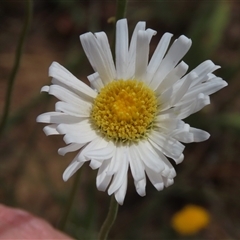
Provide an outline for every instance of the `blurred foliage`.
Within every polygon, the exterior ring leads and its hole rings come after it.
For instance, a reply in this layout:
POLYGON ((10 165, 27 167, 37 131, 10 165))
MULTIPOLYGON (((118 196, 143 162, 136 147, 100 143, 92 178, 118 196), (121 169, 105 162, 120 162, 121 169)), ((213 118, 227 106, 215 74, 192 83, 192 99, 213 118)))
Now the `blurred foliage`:
POLYGON ((219 1, 219 3, 210 4, 205 1, 200 6, 196 14, 196 18, 192 22, 190 26, 189 32, 189 36, 193 42, 193 46, 188 56, 191 60, 191 66, 193 67, 199 64, 199 59, 207 59, 211 58, 213 54, 219 46, 221 42, 224 35, 225 30, 229 20, 230 12, 230 2, 226 1, 219 1))
MULTIPOLYGON (((158 34, 152 40, 151 49, 155 48, 162 34, 167 31, 174 33, 174 37, 184 34, 192 39, 193 43, 192 47, 184 59, 192 69, 206 59, 210 59, 223 67, 216 74, 224 78, 229 82, 229 86, 212 96, 212 103, 201 111, 186 120, 194 127, 202 127, 211 133, 211 139, 201 144, 190 144, 186 146, 184 162, 176 166, 177 176, 173 186, 158 192, 148 183, 147 188, 147 197, 141 198, 135 192, 131 175, 129 178, 129 185, 125 203, 120 209, 118 219, 110 235, 111 239, 184 239, 171 229, 171 217, 186 204, 195 204, 205 207, 211 214, 212 220, 208 228, 187 239, 240 239, 239 218, 240 205, 239 201, 240 167, 239 159, 240 129, 239 69, 240 65, 240 5, 238 1, 150 1, 129 1, 127 10, 127 14, 131 32, 137 21, 146 20, 147 26, 157 30, 158 34)), ((56 99, 39 94, 40 87, 51 82, 47 77, 48 68, 52 61, 57 61, 66 67, 81 80, 86 81, 86 77, 92 70, 82 50, 78 36, 87 31, 106 31, 112 43, 114 25, 106 21, 115 15, 115 1, 86 0, 80 1, 35 0, 32 28, 26 46, 16 84, 10 118, 6 129, 0 143, 0 154, 1 158, 0 177, 1 188, 0 193, 2 203, 23 208, 45 218, 56 226, 61 217, 73 180, 64 183, 61 178, 62 173, 75 154, 69 154, 64 157, 57 156, 57 149, 65 144, 60 137, 54 136, 46 138, 42 131, 42 125, 35 123, 36 116, 43 112, 52 110, 56 99)), ((87 165, 83 166, 79 189, 66 231, 72 236, 78 239, 94 239, 107 212, 109 200, 108 194, 97 191, 95 185, 96 172, 91 170, 87 165)), ((22 1, 0 1, 1 32, 0 41, 0 108, 3 108, 7 79, 10 73, 15 50, 24 15, 22 1)))

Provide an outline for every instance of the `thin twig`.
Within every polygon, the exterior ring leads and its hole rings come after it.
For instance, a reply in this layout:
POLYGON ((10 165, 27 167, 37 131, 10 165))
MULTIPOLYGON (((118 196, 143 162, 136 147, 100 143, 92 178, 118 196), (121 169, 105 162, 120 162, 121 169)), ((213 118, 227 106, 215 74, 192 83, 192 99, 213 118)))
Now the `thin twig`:
POLYGON ((108 214, 100 230, 99 235, 99 240, 106 240, 109 232, 115 221, 117 216, 118 208, 118 204, 115 198, 114 193, 111 198, 110 205, 109 209, 108 214))
POLYGON ((32 16, 32 2, 31 0, 27 0, 26 3, 27 12, 22 31, 19 39, 18 44, 16 49, 15 60, 12 70, 9 77, 6 95, 5 99, 5 103, 4 107, 1 121, 0 126, 0 135, 2 134, 6 124, 9 113, 9 112, 11 101, 12 92, 16 75, 18 71, 22 54, 23 48, 24 43, 27 35, 31 20, 32 16))

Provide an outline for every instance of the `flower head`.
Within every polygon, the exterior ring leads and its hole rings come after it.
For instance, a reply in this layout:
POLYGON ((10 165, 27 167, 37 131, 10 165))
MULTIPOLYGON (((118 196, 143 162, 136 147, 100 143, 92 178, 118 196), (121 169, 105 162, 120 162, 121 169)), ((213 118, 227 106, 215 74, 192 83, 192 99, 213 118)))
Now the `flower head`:
POLYGON ((187 205, 181 210, 174 215, 172 219, 172 226, 179 234, 184 235, 192 235, 197 233, 208 225, 210 221, 210 216, 207 210, 204 208, 200 206, 190 204, 188 205, 187 205))
POLYGON ((116 58, 114 63, 106 34, 102 31, 94 34, 89 32, 79 36, 84 50, 95 72, 88 77, 91 87, 88 86, 74 76, 62 66, 55 62, 50 66, 49 74, 52 78, 52 85, 43 87, 41 90, 57 97, 60 101, 56 103, 55 111, 41 114, 36 121, 51 124, 43 128, 46 135, 63 134, 67 146, 59 149, 59 154, 63 155, 68 152, 79 151, 64 173, 62 178, 66 181, 88 160, 92 169, 98 169, 96 183, 99 190, 104 191, 108 188, 108 195, 114 194, 117 201, 122 204, 126 194, 128 169, 130 168, 138 195, 145 196, 146 175, 156 189, 160 190, 172 184, 176 173, 167 157, 173 159, 178 165, 183 159, 184 143, 205 141, 210 136, 207 132, 191 127, 182 120, 210 103, 209 95, 226 86, 226 82, 211 73, 220 67, 209 60, 204 62, 187 74, 188 65, 181 60, 191 46, 191 40, 182 35, 169 47, 172 34, 166 32, 162 37, 149 62, 149 44, 156 31, 145 28, 145 22, 139 22, 135 28, 129 45, 127 20, 123 19, 117 22, 116 29, 116 47, 115 52, 116 58))

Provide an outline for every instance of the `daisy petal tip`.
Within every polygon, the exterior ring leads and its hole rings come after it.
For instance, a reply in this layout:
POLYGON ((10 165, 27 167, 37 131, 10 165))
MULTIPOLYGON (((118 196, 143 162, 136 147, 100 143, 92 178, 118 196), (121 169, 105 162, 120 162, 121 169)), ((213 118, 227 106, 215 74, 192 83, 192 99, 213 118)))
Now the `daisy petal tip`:
POLYGON ((100 181, 102 182, 98 181, 98 180, 97 178, 96 185, 98 190, 104 192, 105 192, 109 184, 109 182, 111 179, 111 177, 109 181, 100 181))
POLYGON ((36 119, 36 122, 40 122, 39 119, 39 115, 36 119))
POLYGON ((81 42, 87 40, 88 40, 88 38, 93 34, 89 32, 86 33, 82 34, 79 36, 79 38, 81 42))
POLYGON ((43 132, 44 132, 46 136, 53 135, 58 135, 59 134, 55 127, 51 126, 52 125, 48 125, 43 128, 43 132))
POLYGON ((49 67, 49 72, 50 70, 51 69, 59 64, 55 61, 53 61, 49 67))
POLYGON ((207 64, 210 69, 213 68, 214 68, 213 72, 214 71, 222 67, 220 66, 215 64, 212 60, 209 59, 203 62, 204 64, 205 62, 206 66, 207 64))
POLYGON ((184 155, 182 153, 179 158, 175 160, 176 162, 176 164, 180 164, 184 159, 184 155))
POLYGON ((59 62, 53 61, 51 65, 50 64, 50 68, 52 66, 59 66, 61 64, 57 63, 59 62))
POLYGON ((174 179, 176 176, 177 175, 175 169, 173 168, 168 177, 172 179, 174 179))
POLYGON ((166 178, 164 185, 166 186, 164 187, 169 187, 170 186, 174 183, 174 179, 173 179, 168 178, 167 180, 166 178))
POLYGON ((182 44, 189 47, 192 45, 192 40, 184 35, 181 35, 178 39, 179 42, 180 40, 181 44, 182 44))
POLYGON ((63 138, 63 140, 67 145, 73 142, 71 138, 67 135, 66 134, 63 138))
POLYGON ((202 134, 202 138, 203 140, 202 141, 208 140, 209 139, 211 135, 207 132, 205 132, 203 136, 202 134))
MULTIPOLYGON (((108 191, 107 191, 109 196, 113 194, 114 192, 112 189, 114 188, 111 188, 111 185, 108 189, 108 191)), ((115 195, 116 197, 116 194, 115 195)))
POLYGON ((45 120, 44 122, 45 118, 43 114, 41 114, 36 118, 36 122, 41 123, 45 123, 46 122, 45 120))
POLYGON ((170 37, 174 36, 172 35, 174 34, 167 32, 165 33, 164 33, 162 37, 166 37, 166 36, 170 37))
POLYGON ((67 180, 71 177, 67 174, 69 173, 65 173, 67 172, 65 171, 62 176, 64 182, 69 181, 67 180))
POLYGON ((154 184, 154 186, 158 191, 162 191, 164 188, 164 184, 162 183, 156 183, 158 184, 154 184))
POLYGON ((49 88, 51 87, 48 86, 43 86, 40 91, 41 92, 49 92, 49 88))
POLYGON ((190 132, 194 135, 194 142, 202 142, 206 140, 210 137, 210 134, 207 132, 203 130, 195 128, 190 128, 190 132))
POLYGON ((101 162, 93 160, 92 160, 89 165, 93 170, 97 169, 101 166, 101 162))
POLYGON ((102 192, 105 192, 106 188, 105 188, 101 186, 98 187, 97 185, 97 189, 102 192))
POLYGON ((62 124, 59 124, 57 127, 57 131, 61 134, 65 134, 66 133, 66 129, 64 132, 64 128, 62 124))
POLYGON ((118 20, 116 24, 118 25, 127 24, 127 19, 125 18, 118 20))
POLYGON ((115 199, 118 203, 119 205, 123 205, 125 197, 126 196, 119 196, 119 194, 115 194, 115 199))
POLYGON ((222 86, 224 87, 228 86, 228 83, 227 82, 223 80, 223 82, 222 86))
POLYGON ((142 197, 146 196, 146 191, 144 189, 138 188, 136 190, 138 194, 142 197))
POLYGON ((66 152, 64 152, 62 148, 59 148, 58 150, 58 154, 62 156, 65 156, 66 152))
POLYGON ((61 66, 60 64, 54 61, 53 61, 49 68, 48 75, 49 77, 53 77, 53 76, 56 72, 61 66))

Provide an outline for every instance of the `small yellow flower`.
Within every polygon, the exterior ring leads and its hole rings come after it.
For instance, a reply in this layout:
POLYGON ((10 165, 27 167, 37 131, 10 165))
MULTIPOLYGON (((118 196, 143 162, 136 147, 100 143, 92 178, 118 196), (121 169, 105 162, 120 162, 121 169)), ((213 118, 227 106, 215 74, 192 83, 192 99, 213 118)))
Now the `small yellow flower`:
POLYGON ((204 228, 209 224, 210 220, 210 215, 208 211, 204 208, 196 205, 194 205, 188 204, 190 205, 186 205, 183 209, 173 215, 172 220, 172 226, 176 232, 177 232, 182 235, 191 235, 195 234, 204 228))

